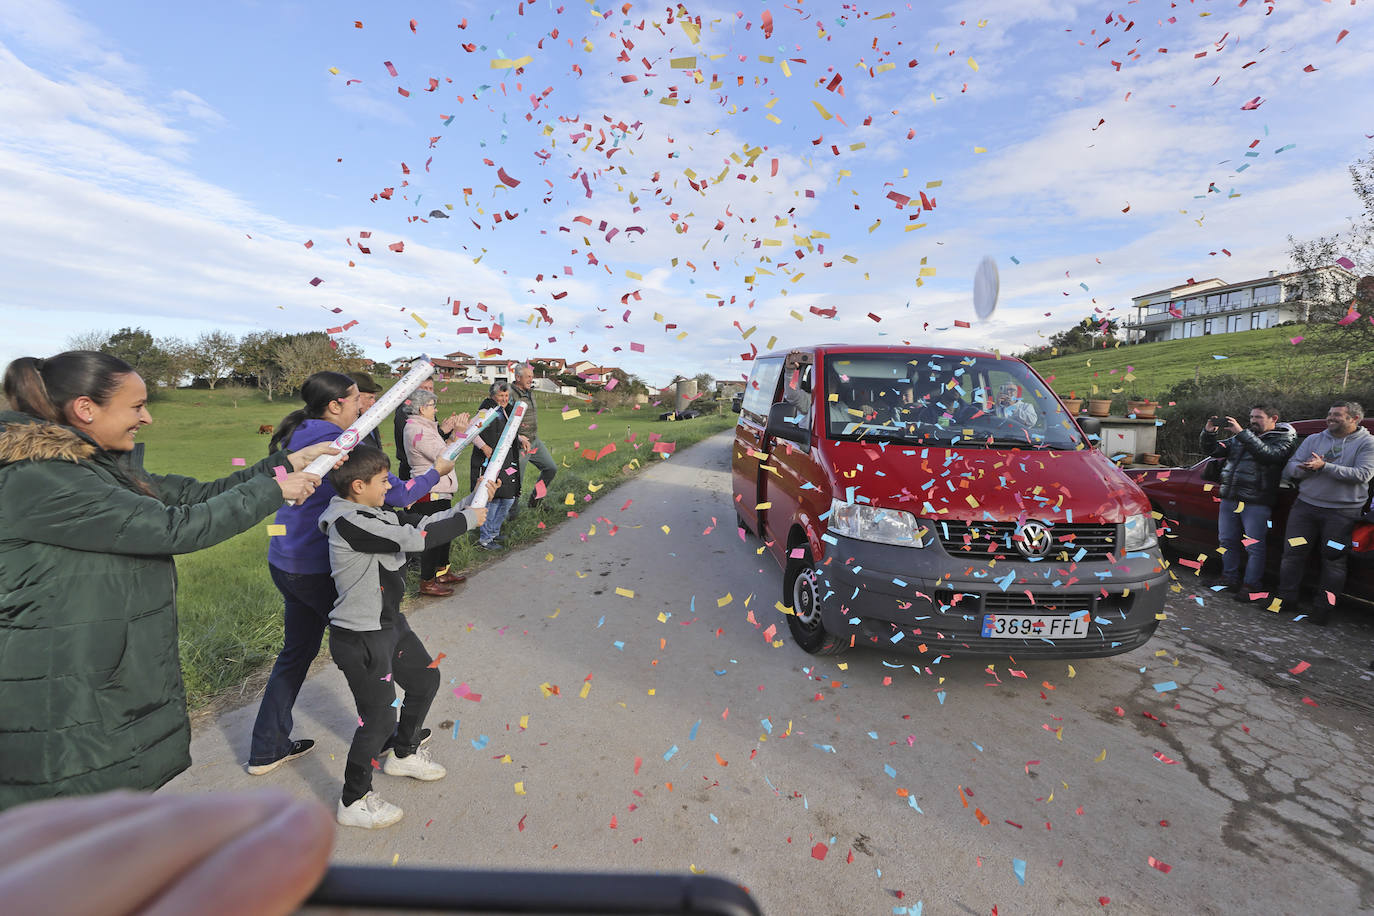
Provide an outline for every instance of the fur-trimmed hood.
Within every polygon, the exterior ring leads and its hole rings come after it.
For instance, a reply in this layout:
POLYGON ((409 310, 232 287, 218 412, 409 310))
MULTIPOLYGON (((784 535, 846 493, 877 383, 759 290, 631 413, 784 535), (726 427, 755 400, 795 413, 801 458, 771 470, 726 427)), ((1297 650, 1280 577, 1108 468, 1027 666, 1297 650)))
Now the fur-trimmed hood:
POLYGON ((0 411, 0 466, 26 461, 41 460, 63 460, 75 462, 91 459, 99 450, 97 445, 72 428, 42 420, 18 411, 0 411))

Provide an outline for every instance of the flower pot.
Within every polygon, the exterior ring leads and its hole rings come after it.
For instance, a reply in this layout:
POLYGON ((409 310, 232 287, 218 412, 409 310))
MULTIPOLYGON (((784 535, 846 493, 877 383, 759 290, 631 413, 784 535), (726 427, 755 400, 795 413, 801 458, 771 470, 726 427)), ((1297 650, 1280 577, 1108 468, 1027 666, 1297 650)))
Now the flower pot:
POLYGON ((1089 399, 1088 404, 1089 415, 1093 417, 1109 417, 1111 409, 1111 399, 1089 399))
POLYGON ((1141 456, 1141 463, 1148 465, 1158 465, 1160 462, 1160 455, 1156 453, 1143 453, 1141 456))
POLYGON ((1155 419, 1157 403, 1146 401, 1132 401, 1128 402, 1128 409, 1139 419, 1155 419))
POLYGON ((1077 416, 1081 411, 1083 400, 1076 398, 1063 398, 1061 402, 1065 410, 1072 416, 1077 416))

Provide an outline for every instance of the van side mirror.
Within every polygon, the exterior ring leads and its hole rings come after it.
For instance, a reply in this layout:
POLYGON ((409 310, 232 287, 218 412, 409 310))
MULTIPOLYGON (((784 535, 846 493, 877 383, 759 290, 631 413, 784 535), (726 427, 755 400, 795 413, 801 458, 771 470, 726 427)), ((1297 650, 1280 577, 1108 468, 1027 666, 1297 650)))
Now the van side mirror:
POLYGON ((1089 416, 1074 417, 1079 427, 1086 436, 1099 436, 1101 427, 1100 419, 1089 416))
POLYGON ((809 443, 809 430, 802 425, 805 419, 792 404, 782 402, 771 405, 765 432, 770 437, 796 443, 805 446, 809 443))

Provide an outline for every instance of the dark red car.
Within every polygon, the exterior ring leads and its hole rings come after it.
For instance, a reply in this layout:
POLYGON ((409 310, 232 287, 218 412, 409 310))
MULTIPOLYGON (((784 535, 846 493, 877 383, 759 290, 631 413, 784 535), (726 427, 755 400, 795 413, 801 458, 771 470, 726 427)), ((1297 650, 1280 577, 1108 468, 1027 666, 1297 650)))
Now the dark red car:
MULTIPOLYGON (((1129 468, 1125 471, 1145 492, 1154 510, 1160 514, 1161 542, 1186 560, 1196 560, 1204 553, 1209 560, 1217 561, 1219 485, 1206 483, 1201 477, 1206 459, 1190 467, 1157 469, 1129 468)), ((1282 557, 1287 516, 1298 489, 1285 482, 1272 515, 1266 554, 1266 585, 1277 588, 1279 563, 1282 557)), ((1345 594, 1365 602, 1374 598, 1374 552, 1362 542, 1351 556, 1345 594)), ((1297 433, 1299 443, 1309 435, 1323 431, 1327 426, 1322 418, 1289 422, 1297 433)), ((1361 425, 1374 433, 1374 418, 1365 418, 1361 425)), ((1309 584, 1316 581, 1316 575, 1310 572, 1305 581, 1309 584)), ((1312 563, 1318 563, 1319 551, 1313 550, 1312 563)))

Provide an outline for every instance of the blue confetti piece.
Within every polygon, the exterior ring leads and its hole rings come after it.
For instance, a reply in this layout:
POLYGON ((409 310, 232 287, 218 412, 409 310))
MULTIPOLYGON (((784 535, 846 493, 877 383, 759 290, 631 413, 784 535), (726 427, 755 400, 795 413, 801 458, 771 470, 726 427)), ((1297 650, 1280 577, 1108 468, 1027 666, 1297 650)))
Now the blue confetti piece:
POLYGON ((975 742, 970 742, 980 753, 984 751, 983 747, 975 742))
POLYGON ((936 694, 940 705, 944 705, 945 701, 946 695, 945 691, 938 691, 936 694))
POLYGON ((919 806, 913 794, 908 794, 908 805, 918 813, 924 814, 923 810, 919 806))
POLYGON ((691 728, 689 732, 689 740, 694 741, 696 739, 701 720, 697 720, 691 728))
POLYGON ((1010 260, 1014 263, 1019 265, 1021 263, 1017 257, 1015 256, 1010 256, 1010 260))
POLYGON ((904 637, 904 632, 899 631, 893 635, 889 640, 894 644, 901 641, 904 637))
POLYGON ((598 621, 596 628, 601 628, 605 621, 605 616, 603 615, 598 621))
POLYGON ((1212 358, 1215 360, 1224 360, 1230 357, 1223 355, 1216 355, 1214 354, 1212 358))
POLYGON ((719 820, 717 816, 713 813, 709 814, 709 816, 713 823, 719 824, 719 820))
POLYGON ((720 670, 715 670, 713 673, 717 676, 723 676, 728 672, 725 668, 720 670))
POLYGON ((1019 883, 1024 887, 1025 884, 1026 861, 1014 858, 1012 865, 1013 871, 1019 883))
POLYGON ((398 697, 393 702, 391 705, 394 708, 400 708, 403 702, 402 698, 398 697))
POLYGON ((832 745, 813 743, 813 747, 831 753, 837 753, 836 749, 832 745))
POLYGON ((1179 686, 1173 681, 1166 681, 1153 684, 1155 690, 1162 693, 1172 690, 1176 690, 1179 686))
POLYGON ((896 769, 889 765, 884 765, 884 771, 887 776, 895 779, 897 774, 896 769))
POLYGON ((486 747, 489 742, 489 737, 484 734, 478 736, 478 738, 472 740, 471 743, 474 748, 480 750, 486 747))
POLYGON ((452 732, 452 738, 456 740, 459 730, 460 724, 460 720, 455 720, 452 732))
POLYGON ((663 759, 666 761, 670 760, 678 751, 679 749, 677 745, 673 745, 663 756, 663 759))
POLYGON ((773 730, 773 726, 770 719, 766 718, 761 720, 761 724, 764 729, 766 733, 771 735, 773 730))
POLYGON ((1326 544, 1327 547, 1338 551, 1344 550, 1347 546, 1343 543, 1337 542, 1329 539, 1326 544))
POLYGON ((877 740, 879 736, 875 731, 870 731, 866 734, 873 740, 877 740))
POLYGON ((613 644, 615 648, 623 652, 625 645, 624 641, 620 640, 616 640, 613 644))

